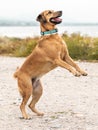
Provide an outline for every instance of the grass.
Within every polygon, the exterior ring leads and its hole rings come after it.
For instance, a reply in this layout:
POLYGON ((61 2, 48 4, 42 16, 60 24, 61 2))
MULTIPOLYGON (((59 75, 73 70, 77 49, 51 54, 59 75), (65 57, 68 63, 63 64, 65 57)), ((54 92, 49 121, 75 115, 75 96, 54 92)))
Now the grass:
POLYGON ((25 38, 27 39, 22 39, 20 40, 20 44, 18 44, 18 45, 14 51, 14 53, 13 51, 14 56, 19 57, 23 57, 27 56, 32 52, 35 47, 37 43, 38 38, 33 38, 35 39, 29 38, 25 38))
MULTIPOLYGON (((66 43, 68 47, 69 53, 72 58, 78 60, 98 60, 98 38, 91 37, 87 36, 83 36, 79 33, 73 33, 70 35, 69 35, 66 33, 65 32, 62 36, 62 37, 66 43)), ((32 52, 36 45, 38 40, 40 39, 38 37, 32 38, 26 38, 22 39, 18 38, 0 37, 0 55, 6 55, 18 57, 23 57, 27 56, 32 52)))
POLYGON ((19 57, 24 57, 29 55, 33 50, 36 45, 39 38, 35 37, 36 38, 26 38, 22 39, 18 38, 14 38, 2 37, 4 38, 0 38, 0 55, 5 55, 19 57))
POLYGON ((98 60, 98 38, 94 38, 87 36, 81 36, 80 33, 72 33, 69 37, 65 32, 62 37, 63 37, 64 40, 67 44, 70 56, 74 59, 79 60, 79 59, 82 60, 98 60))

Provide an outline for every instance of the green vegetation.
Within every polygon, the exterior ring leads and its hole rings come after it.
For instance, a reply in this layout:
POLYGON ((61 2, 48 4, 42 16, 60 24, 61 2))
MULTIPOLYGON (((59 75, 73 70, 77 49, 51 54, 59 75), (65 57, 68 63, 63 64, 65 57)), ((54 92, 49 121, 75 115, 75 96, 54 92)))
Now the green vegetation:
POLYGON ((0 38, 0 55, 5 55, 19 57, 24 57, 29 55, 32 51, 36 45, 39 38, 35 37, 37 38, 28 38, 22 39, 18 38, 14 38, 2 37, 4 38, 0 38))
MULTIPOLYGON (((70 36, 66 33, 65 32, 62 36, 62 37, 67 44, 70 55, 73 59, 80 60, 98 60, 98 38, 94 38, 87 36, 83 36, 78 33, 72 33, 70 36)), ((39 39, 38 37, 32 38, 23 38, 25 39, 15 38, 1 37, 0 40, 0 55, 6 55, 20 57, 24 57, 29 55, 33 50, 37 43, 37 42, 39 39)))
POLYGON ((68 37, 67 33, 64 33, 62 37, 63 37, 64 40, 67 44, 70 56, 74 59, 79 60, 98 60, 98 38, 94 38, 87 36, 81 36, 80 33, 73 33, 69 36, 68 37))

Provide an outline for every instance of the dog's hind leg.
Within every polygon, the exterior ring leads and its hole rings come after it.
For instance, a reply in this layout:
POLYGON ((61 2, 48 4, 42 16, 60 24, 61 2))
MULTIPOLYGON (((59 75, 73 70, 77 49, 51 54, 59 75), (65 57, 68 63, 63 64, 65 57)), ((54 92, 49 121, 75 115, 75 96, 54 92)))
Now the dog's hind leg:
POLYGON ((35 107, 35 105, 39 100, 42 94, 43 90, 40 80, 36 80, 38 81, 34 80, 36 81, 32 82, 33 84, 33 93, 32 100, 29 106, 31 110, 39 116, 43 116, 44 114, 38 111, 35 107))
POLYGON ((32 84, 31 80, 27 78, 28 79, 24 80, 20 79, 22 80, 18 79, 18 83, 20 94, 21 94, 23 99, 22 98, 22 102, 20 106, 20 109, 22 113, 24 119, 29 119, 29 118, 26 112, 25 107, 31 95, 33 90, 32 85, 32 84))

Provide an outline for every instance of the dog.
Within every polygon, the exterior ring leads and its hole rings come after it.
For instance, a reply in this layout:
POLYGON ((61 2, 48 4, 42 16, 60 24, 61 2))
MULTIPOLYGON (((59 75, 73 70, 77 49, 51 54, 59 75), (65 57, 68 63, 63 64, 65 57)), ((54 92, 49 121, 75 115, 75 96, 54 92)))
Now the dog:
POLYGON ((42 35, 37 45, 30 55, 27 58, 21 67, 14 73, 14 77, 17 78, 19 90, 21 95, 22 95, 22 102, 20 106, 20 109, 22 113, 23 118, 25 119, 29 119, 29 117, 26 112, 25 107, 31 95, 32 95, 32 99, 29 105, 29 108, 35 113, 40 116, 42 116, 45 114, 43 113, 38 111, 35 107, 36 104, 40 98, 42 94, 43 90, 42 85, 40 79, 41 77, 50 71, 59 66, 64 68, 68 70, 75 76, 79 76, 81 75, 85 76, 88 74, 78 66, 69 55, 66 43, 64 41, 60 35, 58 33, 58 29, 57 31, 56 25, 61 23, 63 19, 59 18, 62 16, 62 11, 45 10, 40 14, 39 14, 36 20, 39 22, 40 22, 41 34, 42 35))

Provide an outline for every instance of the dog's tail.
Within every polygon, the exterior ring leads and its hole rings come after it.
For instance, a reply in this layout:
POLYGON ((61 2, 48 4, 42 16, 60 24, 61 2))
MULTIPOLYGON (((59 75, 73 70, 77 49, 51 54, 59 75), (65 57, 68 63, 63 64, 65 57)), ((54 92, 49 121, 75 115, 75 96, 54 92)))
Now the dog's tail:
POLYGON ((16 71, 13 76, 15 77, 13 78, 17 78, 18 76, 16 71))
POLYGON ((17 78, 18 77, 18 73, 19 67, 17 67, 16 71, 13 75, 14 78, 17 78))

